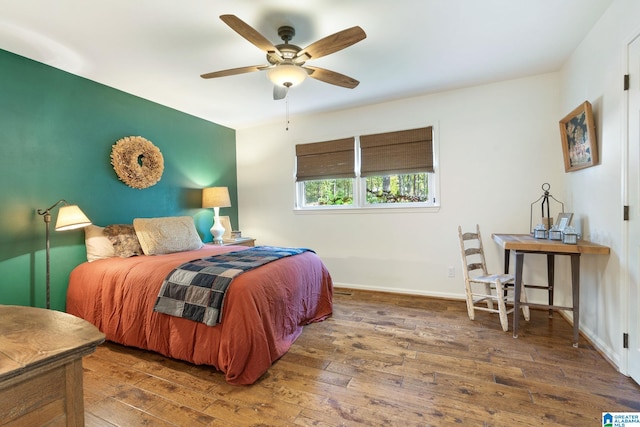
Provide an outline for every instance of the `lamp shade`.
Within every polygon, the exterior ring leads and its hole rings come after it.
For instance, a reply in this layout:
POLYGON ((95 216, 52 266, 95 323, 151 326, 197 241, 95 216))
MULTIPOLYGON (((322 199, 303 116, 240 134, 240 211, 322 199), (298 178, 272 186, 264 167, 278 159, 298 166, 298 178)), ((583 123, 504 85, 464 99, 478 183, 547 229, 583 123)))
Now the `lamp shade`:
POLYGON ((268 78, 276 85, 289 87, 294 86, 304 81, 307 76, 307 72, 302 67, 290 64, 279 64, 267 71, 268 78))
POLYGON ((228 189, 227 187, 210 187, 203 189, 202 198, 202 207, 205 208, 226 207, 230 207, 231 205, 228 189))
POLYGON ((66 205, 61 207, 60 207, 57 218, 55 230, 58 231, 70 230, 85 227, 92 224, 88 218, 77 205, 66 205))

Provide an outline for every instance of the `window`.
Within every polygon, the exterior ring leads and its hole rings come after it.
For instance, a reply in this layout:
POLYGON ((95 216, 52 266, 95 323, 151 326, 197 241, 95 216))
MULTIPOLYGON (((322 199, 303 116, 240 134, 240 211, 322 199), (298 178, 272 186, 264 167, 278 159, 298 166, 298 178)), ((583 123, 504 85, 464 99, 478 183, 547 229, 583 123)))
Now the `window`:
POLYGON ((296 208, 301 209, 319 209, 401 207, 428 207, 437 205, 435 158, 433 139, 433 127, 422 128, 306 144, 296 145, 296 208))
POLYGON ((427 173, 418 173, 414 174, 400 174, 376 176, 366 178, 366 203, 370 204, 389 203, 414 203, 427 202, 429 195, 429 181, 427 173))
POLYGON ((296 145, 296 179, 302 192, 298 205, 306 207, 317 206, 353 205, 353 183, 355 175, 355 137, 336 140, 307 144, 296 145))
POLYGON ((353 205, 353 179, 328 179, 324 180, 314 180, 302 182, 304 194, 304 205, 308 207, 313 206, 322 206, 353 205))

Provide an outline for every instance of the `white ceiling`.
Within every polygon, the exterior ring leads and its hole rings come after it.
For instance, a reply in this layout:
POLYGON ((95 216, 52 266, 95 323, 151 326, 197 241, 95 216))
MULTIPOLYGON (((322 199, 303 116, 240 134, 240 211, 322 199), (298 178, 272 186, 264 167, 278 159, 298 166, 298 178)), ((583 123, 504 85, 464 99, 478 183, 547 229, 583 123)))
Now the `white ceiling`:
POLYGON ((366 39, 346 49, 308 63, 353 77, 362 83, 354 89, 345 89, 310 79, 289 91, 288 106, 291 116, 333 110, 555 71, 559 68, 604 12, 613 0, 272 0, 266 1, 244 0, 0 0, 0 48, 229 127, 238 129, 285 118, 286 101, 273 101, 271 84, 263 71, 209 80, 198 77, 203 73, 244 66, 266 64, 265 55, 218 19, 221 14, 234 14, 257 30, 274 44, 278 44, 277 27, 290 24, 297 30, 292 43, 304 47, 321 38, 355 25, 361 26, 367 34, 366 39))

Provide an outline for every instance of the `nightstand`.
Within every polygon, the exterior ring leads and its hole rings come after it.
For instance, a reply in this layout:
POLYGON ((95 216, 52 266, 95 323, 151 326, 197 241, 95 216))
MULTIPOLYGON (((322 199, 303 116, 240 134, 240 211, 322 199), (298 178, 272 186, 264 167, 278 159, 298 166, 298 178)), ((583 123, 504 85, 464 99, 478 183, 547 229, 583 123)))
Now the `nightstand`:
POLYGON ((211 242, 210 242, 206 244, 221 246, 228 246, 232 245, 243 246, 247 246, 251 247, 255 246, 255 240, 254 238, 246 237, 241 237, 243 238, 233 239, 225 239, 222 244, 218 244, 211 242))

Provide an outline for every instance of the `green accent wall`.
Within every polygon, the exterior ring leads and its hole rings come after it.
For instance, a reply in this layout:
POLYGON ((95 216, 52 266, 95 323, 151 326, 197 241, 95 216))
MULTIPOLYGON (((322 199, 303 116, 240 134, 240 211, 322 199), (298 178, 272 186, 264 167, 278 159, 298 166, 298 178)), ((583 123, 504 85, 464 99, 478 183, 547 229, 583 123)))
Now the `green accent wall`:
MULTIPOLYGON (((134 218, 185 215, 193 216, 203 241, 211 241, 212 209, 201 209, 201 188, 211 186, 228 186, 233 207, 221 209, 221 215, 230 215, 233 225, 237 227, 237 190, 235 130, 172 109, 5 51, 0 49, 0 304, 45 307, 45 223, 35 210, 47 208, 62 199, 79 206, 96 225, 102 226, 117 223, 131 223, 134 218), (162 178, 156 185, 142 190, 130 188, 118 179, 110 163, 111 146, 124 136, 141 136, 153 142, 163 154, 165 167, 162 178)), ((73 268, 86 260, 83 230, 60 232, 53 231, 58 211, 56 207, 53 212, 51 232, 51 303, 53 309, 64 310, 68 277, 73 268)))

